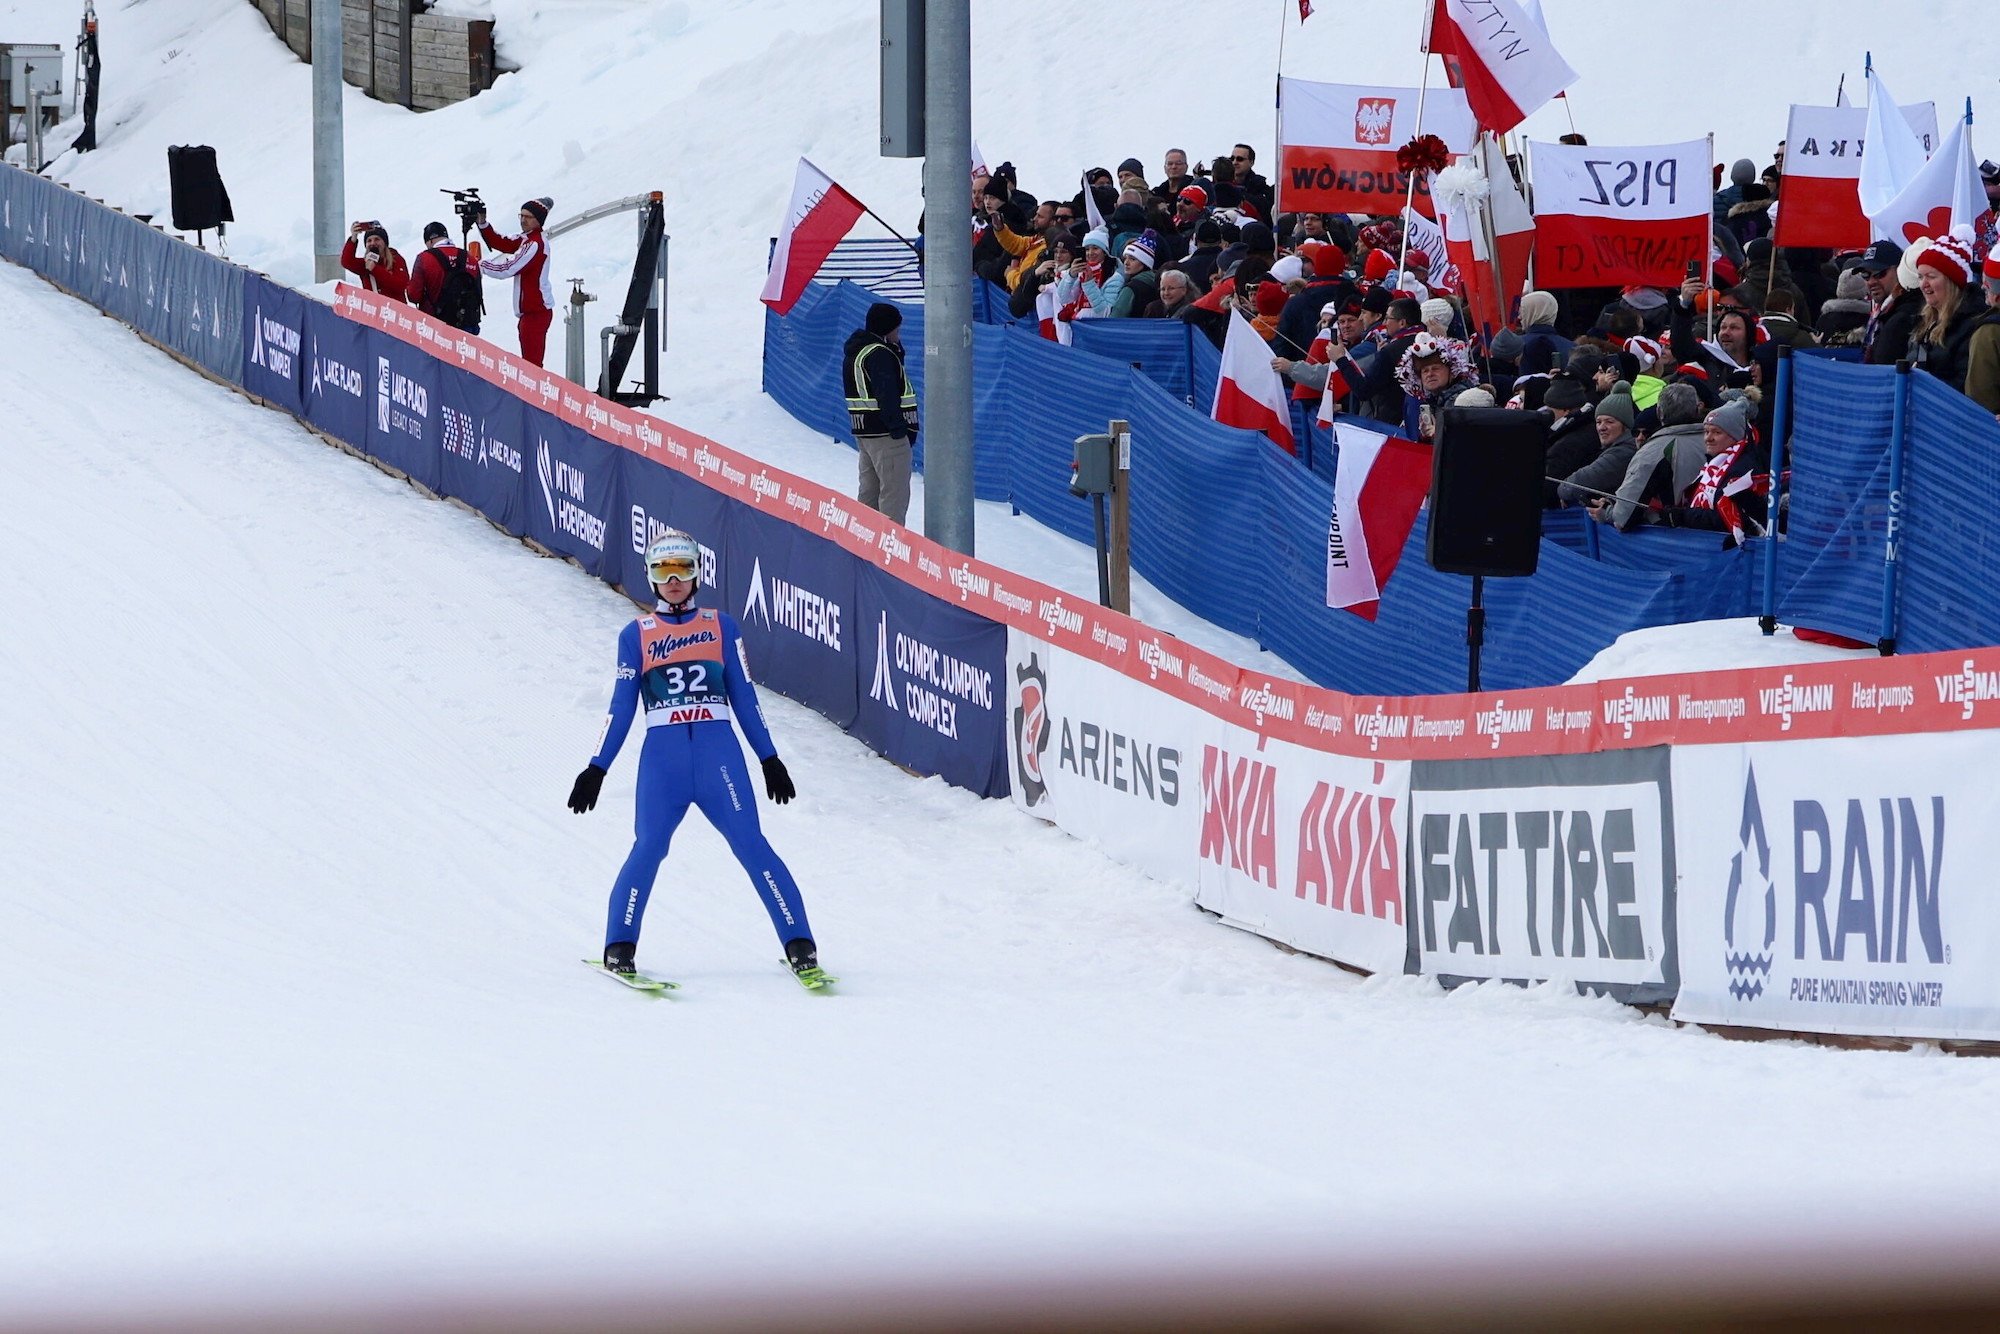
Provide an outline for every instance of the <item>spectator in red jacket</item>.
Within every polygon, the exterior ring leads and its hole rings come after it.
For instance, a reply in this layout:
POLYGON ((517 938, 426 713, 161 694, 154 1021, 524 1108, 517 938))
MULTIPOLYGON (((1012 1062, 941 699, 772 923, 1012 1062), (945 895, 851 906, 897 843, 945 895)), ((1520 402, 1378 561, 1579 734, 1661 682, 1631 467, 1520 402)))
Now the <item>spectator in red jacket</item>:
POLYGON ((515 298, 520 354, 539 366, 544 358, 547 333, 553 318, 553 294, 548 265, 550 247, 543 229, 553 201, 545 196, 522 204, 519 216, 522 232, 514 236, 501 236, 482 217, 479 230, 488 248, 499 253, 481 260, 481 272, 492 277, 516 279, 515 298))
POLYGON ((386 230, 377 222, 355 221, 350 228, 350 234, 341 254, 341 267, 353 274, 365 289, 402 301, 407 299, 408 268, 402 256, 390 247, 386 230), (362 246, 357 251, 357 238, 362 246))
POLYGON ((424 230, 425 247, 411 266, 406 298, 412 305, 469 333, 479 334, 483 302, 478 263, 466 256, 462 248, 451 242, 449 231, 442 222, 432 221, 424 230), (468 281, 460 284, 456 291, 449 290, 449 280, 462 268, 466 268, 468 281))

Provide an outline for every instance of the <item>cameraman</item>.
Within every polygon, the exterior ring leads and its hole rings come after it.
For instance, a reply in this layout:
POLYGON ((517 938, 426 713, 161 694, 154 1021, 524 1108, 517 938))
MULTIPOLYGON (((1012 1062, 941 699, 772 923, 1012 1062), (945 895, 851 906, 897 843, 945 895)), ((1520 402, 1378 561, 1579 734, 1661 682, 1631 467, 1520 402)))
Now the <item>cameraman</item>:
POLYGON ((408 268, 402 256, 389 246, 386 230, 376 221, 357 221, 351 224, 349 237, 341 254, 341 267, 354 274, 365 289, 399 300, 407 300, 408 268), (361 239, 363 247, 357 254, 357 238, 361 239))
POLYGON ((522 232, 514 236, 502 236, 487 223, 482 206, 479 227, 482 238, 497 255, 480 260, 481 272, 494 277, 516 279, 515 298, 520 355, 540 366, 545 353, 546 336, 553 317, 553 293, 548 269, 549 243, 542 229, 552 208, 552 200, 544 196, 522 204, 519 216, 522 232))
POLYGON ((407 289, 407 300, 422 311, 468 333, 479 334, 483 308, 483 284, 477 262, 468 257, 464 249, 450 241, 447 227, 435 220, 424 228, 425 247, 413 264, 407 289))

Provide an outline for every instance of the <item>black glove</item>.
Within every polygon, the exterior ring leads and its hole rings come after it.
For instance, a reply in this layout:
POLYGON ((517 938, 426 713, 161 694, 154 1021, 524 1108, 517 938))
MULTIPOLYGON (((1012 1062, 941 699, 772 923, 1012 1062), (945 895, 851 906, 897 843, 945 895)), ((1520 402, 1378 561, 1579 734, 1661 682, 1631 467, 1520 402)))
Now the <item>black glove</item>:
POLYGON ((581 814, 592 810, 596 805, 607 770, 593 764, 588 766, 577 776, 568 800, 569 809, 574 813, 581 814))
POLYGON ((768 799, 780 805, 790 802, 796 795, 796 788, 782 760, 775 755, 762 761, 768 799))

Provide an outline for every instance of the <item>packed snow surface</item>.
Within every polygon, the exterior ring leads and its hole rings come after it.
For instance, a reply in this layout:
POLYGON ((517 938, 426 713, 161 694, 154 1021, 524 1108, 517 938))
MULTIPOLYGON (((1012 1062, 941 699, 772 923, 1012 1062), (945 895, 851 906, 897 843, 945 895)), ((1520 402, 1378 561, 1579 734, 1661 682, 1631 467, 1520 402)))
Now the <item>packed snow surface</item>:
POLYGON ((765 823, 798 872, 839 994, 808 996, 789 977, 746 880, 706 825, 684 824, 653 901, 639 959, 686 985, 672 1000, 646 1000, 588 972, 631 817, 632 755, 615 767, 598 812, 573 818, 562 799, 593 744, 626 602, 604 587, 204 380, 20 269, 0 265, 0 382, 16 516, 0 533, 0 729, 13 762, 0 771, 0 933, 7 1207, 0 1211, 0 1321, 230 1293, 507 1285, 530 1273, 754 1284, 770 1276, 990 1272, 1022 1258, 1197 1254, 1210 1264, 1363 1245, 1369 1255, 1471 1254, 1628 1222, 1661 1239, 1747 1230, 1767 1242, 1830 1217, 1980 1219, 2000 1186, 1990 1127, 2000 1063, 1719 1040, 1558 988, 1469 987, 1447 997, 1423 979, 1362 979, 1217 925, 1189 901, 1012 808, 904 774, 804 708, 767 695, 773 729, 803 794, 765 823))

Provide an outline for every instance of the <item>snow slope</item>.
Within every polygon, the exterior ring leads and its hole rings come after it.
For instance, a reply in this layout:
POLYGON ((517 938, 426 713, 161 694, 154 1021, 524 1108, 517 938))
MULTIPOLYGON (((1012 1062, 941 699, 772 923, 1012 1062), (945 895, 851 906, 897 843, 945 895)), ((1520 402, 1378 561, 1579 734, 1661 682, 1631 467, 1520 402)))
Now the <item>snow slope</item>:
POLYGON ((1447 997, 1419 979, 1363 980, 1215 925, 1180 892, 1142 878, 1011 808, 907 776, 802 708, 771 699, 772 725, 803 795, 766 822, 800 874, 840 995, 808 997, 783 973, 764 915, 712 831, 685 824, 653 904, 640 961, 685 982, 681 997, 651 1002, 586 973, 632 809, 629 754, 591 818, 570 817, 561 800, 593 741, 625 603, 603 587, 198 377, 20 269, 0 264, 0 388, 14 519, 0 528, 0 847, 7 851, 1 906, 0 1327, 112 1317, 153 1321, 240 1301, 314 1312, 443 1292, 502 1311, 531 1296, 591 1311, 624 1292, 832 1296, 859 1280, 1039 1283, 1055 1272, 1222 1274, 1273 1264, 1312 1274, 1568 1254, 1630 1220, 1650 1238, 1767 1257, 1836 1215, 1910 1242, 1991 1224, 2000 1163, 1989 1150, 2000 1063, 1720 1041, 1554 988, 1471 987, 1447 997))

